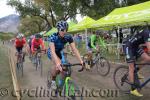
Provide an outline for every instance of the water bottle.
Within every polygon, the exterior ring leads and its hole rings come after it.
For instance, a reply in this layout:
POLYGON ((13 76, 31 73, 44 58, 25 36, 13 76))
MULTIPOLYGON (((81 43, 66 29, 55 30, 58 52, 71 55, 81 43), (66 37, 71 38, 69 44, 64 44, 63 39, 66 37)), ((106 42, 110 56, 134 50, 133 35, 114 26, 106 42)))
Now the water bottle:
POLYGON ((62 87, 64 83, 64 80, 63 80, 61 75, 60 75, 57 77, 57 81, 58 87, 62 87))

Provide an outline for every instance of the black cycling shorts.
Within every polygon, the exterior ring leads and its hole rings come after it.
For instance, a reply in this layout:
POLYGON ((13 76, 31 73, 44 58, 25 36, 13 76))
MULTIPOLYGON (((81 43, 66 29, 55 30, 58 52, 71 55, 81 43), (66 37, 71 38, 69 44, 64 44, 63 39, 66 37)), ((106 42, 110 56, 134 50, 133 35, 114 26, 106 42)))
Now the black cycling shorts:
POLYGON ((20 53, 22 52, 23 47, 16 47, 17 52, 20 53))
POLYGON ((124 47, 123 45, 123 50, 125 54, 127 63, 132 63, 136 61, 138 57, 140 57, 144 52, 144 50, 142 48, 138 47, 134 47, 129 44, 131 43, 125 43, 124 47))

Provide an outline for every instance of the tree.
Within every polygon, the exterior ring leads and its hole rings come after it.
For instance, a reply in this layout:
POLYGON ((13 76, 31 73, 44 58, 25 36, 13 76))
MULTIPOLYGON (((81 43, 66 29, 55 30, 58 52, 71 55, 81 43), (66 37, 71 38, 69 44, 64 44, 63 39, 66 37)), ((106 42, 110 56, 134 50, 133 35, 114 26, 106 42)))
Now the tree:
POLYGON ((142 3, 150 0, 116 0, 121 3, 120 4, 121 7, 126 6, 130 6, 135 4, 142 3))
POLYGON ((45 27, 44 28, 45 24, 44 26, 45 23, 43 23, 43 19, 39 17, 35 16, 31 17, 30 16, 26 16, 26 17, 21 19, 21 23, 18 28, 20 32, 27 33, 27 35, 32 35, 30 34, 37 33, 43 31, 45 27))
POLYGON ((27 16, 32 16, 30 17, 35 16, 37 16, 41 18, 46 22, 48 30, 49 29, 52 27, 50 22, 49 21, 47 14, 43 13, 42 12, 42 11, 40 7, 35 5, 31 0, 25 0, 25 3, 21 3, 20 1, 13 0, 9 0, 7 4, 15 8, 21 17, 23 18, 27 16))
POLYGON ((82 15, 86 15, 93 18, 97 20, 98 19, 104 16, 105 16, 113 10, 114 8, 119 7, 119 3, 114 0, 77 0, 81 3, 80 4, 79 10, 82 15))
POLYGON ((25 0, 25 3, 21 3, 20 1, 13 0, 9 0, 8 2, 8 6, 9 4, 10 6, 15 7, 15 8, 23 18, 24 17, 27 15, 32 16, 38 16, 44 19, 47 24, 48 28, 50 29, 50 28, 55 26, 56 22, 59 20, 67 20, 69 18, 75 18, 75 16, 77 13, 76 5, 73 3, 75 3, 74 0, 43 0, 45 1, 41 0, 32 0, 34 1, 29 0, 25 0))

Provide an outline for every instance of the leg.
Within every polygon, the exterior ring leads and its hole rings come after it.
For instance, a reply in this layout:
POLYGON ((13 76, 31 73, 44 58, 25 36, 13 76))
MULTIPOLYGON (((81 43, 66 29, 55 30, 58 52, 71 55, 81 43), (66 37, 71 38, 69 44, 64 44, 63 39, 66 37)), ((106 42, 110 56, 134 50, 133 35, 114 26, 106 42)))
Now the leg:
MULTIPOLYGON (((130 63, 128 64, 129 66, 129 80, 131 84, 134 84, 134 72, 135 68, 134 67, 134 63, 130 63)), ((131 86, 131 89, 134 90, 135 88, 131 86)))

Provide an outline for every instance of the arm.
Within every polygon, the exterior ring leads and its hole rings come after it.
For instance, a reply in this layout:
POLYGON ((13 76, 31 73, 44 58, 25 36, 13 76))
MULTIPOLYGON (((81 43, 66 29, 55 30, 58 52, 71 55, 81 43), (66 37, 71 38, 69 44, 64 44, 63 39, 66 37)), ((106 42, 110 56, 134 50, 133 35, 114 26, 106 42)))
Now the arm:
POLYGON ((34 51, 34 39, 32 39, 31 44, 31 50, 33 54, 34 51))
POLYGON ((24 39, 24 45, 26 54, 28 51, 28 47, 26 39, 24 39))
POLYGON ((99 36, 98 43, 102 48, 106 49, 106 44, 104 39, 100 37, 99 36))
POLYGON ((46 50, 45 49, 44 41, 42 39, 41 42, 42 50, 46 50))
POLYGON ((150 54, 150 42, 146 42, 146 45, 148 49, 148 54, 150 54))
POLYGON ((62 71, 62 69, 60 65, 61 65, 61 61, 56 54, 55 49, 54 43, 50 42, 49 45, 51 51, 52 59, 54 60, 56 67, 58 67, 59 70, 62 71))
POLYGON ((92 49, 93 47, 96 51, 96 45, 95 47, 94 42, 96 37, 93 35, 92 34, 90 41, 92 49))
POLYGON ((70 45, 72 50, 75 54, 78 59, 83 66, 83 62, 81 58, 80 54, 78 50, 75 46, 75 43, 73 41, 70 45))

